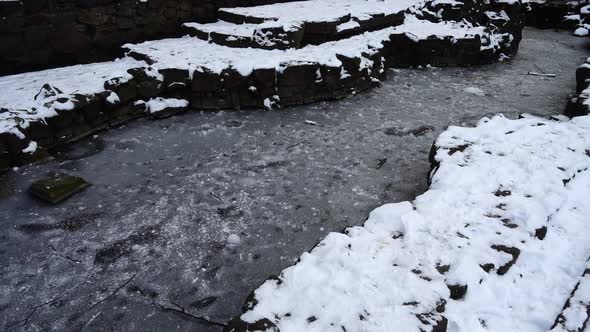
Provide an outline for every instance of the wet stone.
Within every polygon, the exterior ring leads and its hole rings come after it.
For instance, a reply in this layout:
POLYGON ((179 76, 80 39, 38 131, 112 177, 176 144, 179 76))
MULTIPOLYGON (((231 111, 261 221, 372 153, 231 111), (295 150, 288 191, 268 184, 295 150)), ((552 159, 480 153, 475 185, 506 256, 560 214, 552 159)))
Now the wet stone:
POLYGON ((29 190, 32 195, 44 201, 54 204, 59 203, 89 186, 90 184, 80 177, 63 174, 60 174, 53 176, 33 182, 29 190))

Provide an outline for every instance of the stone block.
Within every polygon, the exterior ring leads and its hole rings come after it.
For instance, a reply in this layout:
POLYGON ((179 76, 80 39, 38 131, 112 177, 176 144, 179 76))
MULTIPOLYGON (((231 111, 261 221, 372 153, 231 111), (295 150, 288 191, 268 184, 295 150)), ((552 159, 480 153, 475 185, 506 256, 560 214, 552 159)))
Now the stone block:
POLYGON ((167 92, 169 92, 188 89, 190 81, 189 71, 181 69, 172 68, 170 69, 162 69, 158 71, 163 77, 163 83, 165 88, 167 92))
POLYGON ((576 89, 577 93, 580 93, 587 88, 590 84, 590 65, 583 65, 585 66, 578 67, 576 71, 576 89))
POLYGON ((104 86, 105 90, 110 90, 115 92, 119 97, 121 103, 126 103, 132 100, 137 98, 138 96, 137 86, 134 80, 127 81, 120 79, 115 78, 106 82, 104 86))
POLYGON ((52 145, 55 141, 55 134, 50 126, 44 122, 40 121, 36 121, 34 122, 30 122, 28 127, 21 130, 25 135, 29 139, 36 142, 41 146, 48 146, 52 145))
POLYGON ((46 202, 53 204, 57 204, 88 187, 90 184, 80 177, 61 174, 59 174, 48 178, 35 181, 31 185, 29 191, 32 195, 46 202))
POLYGON ((89 97, 87 104, 81 107, 80 111, 82 114, 86 123, 94 130, 98 130, 107 127, 109 118, 105 106, 106 102, 102 95, 95 95, 89 97))
POLYGON ((27 139, 20 138, 13 134, 9 133, 0 133, 0 141, 3 142, 4 148, 9 154, 13 157, 21 153, 28 145, 27 139))
POLYGON ((209 70, 205 68, 199 68, 194 71, 191 89, 194 93, 213 92, 220 90, 220 75, 209 70))

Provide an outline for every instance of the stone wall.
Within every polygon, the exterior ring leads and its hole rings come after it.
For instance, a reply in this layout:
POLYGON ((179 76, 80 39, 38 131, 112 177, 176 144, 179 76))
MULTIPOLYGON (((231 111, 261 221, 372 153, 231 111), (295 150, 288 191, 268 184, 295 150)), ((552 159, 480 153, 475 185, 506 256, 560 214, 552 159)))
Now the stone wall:
POLYGON ((156 39, 181 35, 181 23, 191 21, 208 22, 216 20, 216 8, 225 7, 248 6, 286 1, 259 0, 77 0, 24 0, 20 1, 0 1, 0 69, 0 75, 5 75, 75 64, 109 60, 121 54, 120 46, 125 43, 156 39))

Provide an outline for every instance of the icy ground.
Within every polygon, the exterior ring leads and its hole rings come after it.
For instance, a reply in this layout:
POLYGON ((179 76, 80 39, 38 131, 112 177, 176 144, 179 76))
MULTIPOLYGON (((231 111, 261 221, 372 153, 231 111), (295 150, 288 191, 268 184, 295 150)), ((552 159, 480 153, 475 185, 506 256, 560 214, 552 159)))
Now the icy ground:
POLYGON ((587 55, 585 41, 563 33, 526 29, 518 58, 511 62, 478 68, 401 70, 380 89, 338 102, 324 103, 278 111, 192 113, 160 121, 140 120, 55 153, 57 161, 18 169, 0 179, 0 227, 0 324, 58 329, 179 330, 218 331, 221 327, 205 323, 194 317, 207 316, 213 321, 224 322, 238 314, 245 297, 270 275, 279 273, 331 232, 362 223, 372 209, 385 203, 412 199, 426 189, 427 157, 431 143, 447 126, 474 123, 484 116, 501 112, 513 118, 517 113, 556 114, 563 109, 567 95, 574 91, 574 71, 587 55), (43 206, 25 193, 30 180, 54 171, 63 171, 82 176, 94 185, 58 207, 43 206), (535 65, 557 78, 528 76, 527 71, 538 71, 535 65), (484 95, 465 92, 467 88, 479 88, 484 95))

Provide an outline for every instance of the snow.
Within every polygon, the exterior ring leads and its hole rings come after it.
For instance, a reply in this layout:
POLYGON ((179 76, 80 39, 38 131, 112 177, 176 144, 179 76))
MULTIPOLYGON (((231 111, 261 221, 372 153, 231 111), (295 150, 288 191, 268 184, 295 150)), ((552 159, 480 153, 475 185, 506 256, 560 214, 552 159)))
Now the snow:
POLYGON ((219 9, 220 11, 268 20, 275 21, 286 26, 297 24, 304 22, 335 22, 350 15, 352 20, 361 20, 366 19, 372 15, 383 14, 387 15, 401 12, 412 6, 420 4, 424 2, 423 0, 368 0, 364 1, 352 0, 341 0, 337 1, 329 0, 309 0, 250 7, 226 8, 219 9))
MULTIPOLYGON (((475 128, 451 127, 437 139, 436 161, 441 163, 432 178, 430 189, 414 201, 385 205, 373 211, 363 227, 351 227, 344 233, 331 233, 309 253, 304 253, 297 264, 284 270, 278 280, 268 280, 255 291, 256 304, 240 317, 251 323, 267 317, 282 331, 391 331, 393 326, 400 331, 429 331, 436 322, 448 319, 448 331, 505 331, 536 332, 549 330, 583 271, 590 252, 590 226, 587 222, 590 208, 586 201, 590 191, 590 136, 590 117, 580 117, 567 121, 555 121, 529 116, 516 120, 498 117, 482 119, 475 128), (462 299, 451 300, 448 285, 467 285, 467 292, 462 299), (505 248, 518 248, 520 252, 513 265, 507 265, 514 257, 505 248), (439 310, 444 299, 447 308, 439 310)), ((578 322, 582 311, 572 308, 572 322, 578 322)))
POLYGON ((183 99, 169 98, 165 98, 157 97, 153 98, 146 102, 144 101, 139 101, 135 104, 144 104, 146 107, 146 111, 152 114, 168 109, 173 108, 183 108, 188 106, 189 102, 183 99))
POLYGON ((492 20, 498 20, 509 21, 510 19, 509 17, 504 10, 499 11, 501 12, 486 11, 484 14, 490 18, 492 20))
POLYGON ((468 87, 464 89, 465 94, 466 93, 471 94, 479 96, 485 96, 485 92, 479 88, 475 87, 468 87))
POLYGON ((114 92, 110 92, 110 94, 106 97, 106 101, 111 104, 115 104, 121 101, 118 95, 114 92))
POLYGON ((564 310, 562 312, 559 318, 558 323, 550 332, 557 332, 580 331, 588 323, 590 311, 590 260, 587 263, 585 274, 580 278, 578 283, 564 310))
POLYGON ((30 153, 28 154, 34 153, 37 149, 38 146, 36 142, 35 141, 31 141, 26 148, 21 151, 24 153, 30 153))
POLYGON ((583 27, 579 27, 574 31, 574 35, 579 36, 587 36, 589 33, 588 29, 587 29, 583 27))
POLYGON ((564 16, 564 21, 580 21, 580 15, 578 14, 574 14, 572 15, 568 15, 564 16))
MULTIPOLYGON (((176 68, 192 70, 196 67, 206 68, 212 72, 219 73, 224 69, 232 67, 245 76, 249 75, 254 69, 266 69, 273 68, 278 69, 289 63, 316 63, 337 68, 341 63, 335 55, 339 54, 351 57, 361 57, 366 68, 370 61, 364 54, 375 54, 377 49, 382 47, 382 42, 389 39, 392 34, 404 33, 412 36, 414 40, 426 39, 431 36, 444 37, 450 37, 456 39, 487 35, 483 27, 474 27, 465 23, 448 22, 434 23, 409 16, 402 25, 359 35, 339 41, 329 42, 319 45, 310 45, 299 49, 277 50, 268 50, 249 48, 231 48, 209 43, 194 37, 173 38, 146 42, 138 44, 127 44, 123 46, 130 50, 145 55, 157 62, 151 66, 157 69, 176 68)), ((496 47, 493 44, 481 48, 496 47)))
POLYGON ((230 234, 232 235, 229 235, 226 241, 227 244, 231 246, 236 246, 240 244, 241 240, 239 236, 235 234, 230 234))
POLYGON ((19 128, 26 128, 31 121, 39 121, 57 114, 56 110, 72 110, 74 106, 73 100, 75 94, 89 95, 105 91, 104 85, 105 81, 115 78, 120 78, 121 83, 132 78, 127 69, 147 66, 145 62, 127 58, 106 62, 72 66, 0 77, 0 107, 6 109, 0 112, 0 133, 11 133, 19 137, 24 138, 19 128), (55 91, 61 91, 57 94, 50 96, 37 96, 45 83, 51 84, 55 91))
POLYGON ((122 78, 123 81, 133 78, 127 71, 128 69, 142 67, 146 65, 144 61, 139 61, 126 57, 113 61, 64 67, 20 74, 0 77, 0 107, 11 109, 29 109, 40 106, 35 102, 34 97, 45 83, 48 83, 55 87, 59 88, 65 95, 78 94, 89 94, 98 93, 104 91, 104 82, 114 78, 122 78))
POLYGON ((350 20, 337 26, 337 32, 342 32, 344 31, 353 30, 357 28, 360 28, 360 24, 358 22, 350 20))
POLYGON ((200 23, 184 23, 183 25, 189 28, 197 29, 206 33, 216 32, 225 34, 230 35, 246 37, 252 37, 255 30, 258 25, 256 24, 234 24, 229 22, 221 21, 216 22, 204 24, 200 23))

